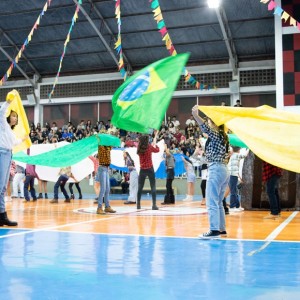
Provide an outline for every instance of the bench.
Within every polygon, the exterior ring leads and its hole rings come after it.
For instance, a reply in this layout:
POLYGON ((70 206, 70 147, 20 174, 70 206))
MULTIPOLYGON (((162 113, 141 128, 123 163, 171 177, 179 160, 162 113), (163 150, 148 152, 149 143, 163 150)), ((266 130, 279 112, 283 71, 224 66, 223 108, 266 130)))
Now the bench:
MULTIPOLYGON (((122 193, 122 189, 121 186, 113 186, 115 187, 111 187, 111 193, 113 194, 117 194, 122 193)), ((158 187, 157 185, 156 190, 157 194, 165 194, 166 192, 166 187, 158 187)), ((151 193, 151 188, 147 186, 145 187, 144 187, 142 192, 143 194, 147 193, 151 193)), ((174 196, 175 195, 177 195, 177 187, 173 187, 174 196)))

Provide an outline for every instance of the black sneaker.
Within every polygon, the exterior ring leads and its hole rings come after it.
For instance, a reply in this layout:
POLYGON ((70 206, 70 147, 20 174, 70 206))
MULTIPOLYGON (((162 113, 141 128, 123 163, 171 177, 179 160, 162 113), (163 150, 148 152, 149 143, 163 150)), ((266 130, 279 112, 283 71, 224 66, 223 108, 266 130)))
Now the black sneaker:
POLYGON ((224 231, 220 231, 220 235, 223 237, 227 237, 227 233, 224 229, 224 231))
POLYGON ((215 239, 220 238, 220 231, 216 230, 211 230, 207 232, 200 235, 199 236, 200 239, 215 239))

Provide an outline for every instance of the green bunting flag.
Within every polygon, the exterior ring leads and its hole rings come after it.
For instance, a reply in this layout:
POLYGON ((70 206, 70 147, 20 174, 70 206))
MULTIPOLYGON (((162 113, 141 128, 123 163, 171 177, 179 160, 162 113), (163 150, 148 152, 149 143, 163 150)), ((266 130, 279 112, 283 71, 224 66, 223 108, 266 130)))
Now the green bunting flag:
POLYGON ((34 165, 39 165, 53 167, 64 167, 73 165, 77 163, 91 155, 98 149, 98 144, 106 146, 120 147, 120 139, 114 136, 107 134, 97 134, 100 139, 100 144, 96 136, 92 136, 56 149, 37 155, 33 156, 29 156, 20 151, 13 156, 13 160, 22 162, 34 165))
POLYGON ((172 95, 175 90, 181 74, 190 54, 185 53, 165 58, 154 63, 146 67, 132 76, 118 88, 113 97, 112 102, 112 106, 114 113, 111 120, 112 124, 119 128, 130 131, 144 133, 148 133, 153 129, 159 129, 167 109, 171 100, 172 95))

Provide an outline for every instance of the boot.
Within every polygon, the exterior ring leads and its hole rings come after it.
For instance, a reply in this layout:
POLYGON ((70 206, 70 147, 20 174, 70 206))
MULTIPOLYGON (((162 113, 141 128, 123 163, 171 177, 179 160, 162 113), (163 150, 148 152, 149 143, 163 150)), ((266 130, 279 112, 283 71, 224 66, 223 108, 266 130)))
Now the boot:
POLYGON ((156 204, 156 200, 153 200, 152 203, 152 210, 159 210, 159 209, 156 204))
POLYGON ((79 194, 79 198, 77 199, 82 199, 82 194, 79 194))
POLYGON ((45 195, 45 199, 48 199, 48 196, 46 192, 45 195))
POLYGON ((229 208, 227 207, 226 198, 224 198, 223 201, 222 201, 225 213, 225 214, 229 214, 229 208))
POLYGON ((75 197, 74 194, 71 194, 70 199, 73 199, 74 201, 75 197))
POLYGON ((4 213, 0 213, 0 226, 5 226, 3 225, 10 226, 17 226, 18 224, 17 222, 11 221, 8 219, 7 214, 6 212, 2 212, 4 213))
POLYGON ((36 198, 39 199, 43 199, 43 197, 42 193, 39 193, 38 197, 36 198))
POLYGON ((141 205, 139 199, 137 202, 137 209, 141 209, 141 205))

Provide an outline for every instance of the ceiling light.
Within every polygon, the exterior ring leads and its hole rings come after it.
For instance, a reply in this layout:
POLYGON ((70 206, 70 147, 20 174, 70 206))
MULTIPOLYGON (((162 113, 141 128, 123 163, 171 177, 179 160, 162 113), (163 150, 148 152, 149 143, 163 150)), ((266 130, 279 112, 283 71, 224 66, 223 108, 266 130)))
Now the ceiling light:
POLYGON ((208 7, 211 8, 218 8, 220 5, 221 0, 207 0, 208 7))

